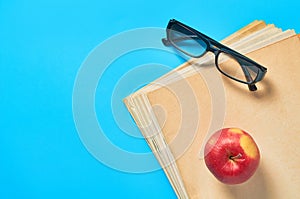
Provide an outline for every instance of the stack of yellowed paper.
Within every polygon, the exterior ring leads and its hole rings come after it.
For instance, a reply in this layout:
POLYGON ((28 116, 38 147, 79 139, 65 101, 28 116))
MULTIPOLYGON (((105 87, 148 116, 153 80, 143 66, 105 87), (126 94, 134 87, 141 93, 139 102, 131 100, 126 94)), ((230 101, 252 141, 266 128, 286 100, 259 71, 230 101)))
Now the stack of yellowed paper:
POLYGON ((298 146, 300 142, 300 45, 299 36, 292 30, 283 31, 272 24, 267 24, 262 21, 255 21, 224 39, 222 43, 249 57, 268 68, 267 76, 257 84, 258 90, 254 92, 250 92, 245 85, 237 83, 220 74, 214 65, 213 56, 208 54, 198 59, 192 59, 134 93, 124 99, 126 106, 165 172, 178 198, 195 198, 212 199, 219 198, 268 199, 297 198, 300 185, 300 150, 298 146), (262 156, 259 168, 255 174, 250 180, 243 184, 232 186, 225 185, 216 180, 206 167, 203 158, 203 147, 209 135, 223 127, 238 127, 251 133, 259 146, 262 156))

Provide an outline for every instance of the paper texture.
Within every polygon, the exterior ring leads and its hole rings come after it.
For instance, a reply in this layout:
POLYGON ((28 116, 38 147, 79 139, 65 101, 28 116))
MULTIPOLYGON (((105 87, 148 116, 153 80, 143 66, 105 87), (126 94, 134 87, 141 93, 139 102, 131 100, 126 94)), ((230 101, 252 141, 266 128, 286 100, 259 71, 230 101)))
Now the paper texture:
MULTIPOLYGON (((197 99, 199 114, 197 118, 193 112, 195 104, 188 102, 191 106, 186 106, 185 110, 190 114, 183 117, 179 106, 181 106, 174 95, 167 89, 160 89, 147 94, 151 104, 159 104, 169 116, 165 117, 158 111, 156 115, 161 124, 164 123, 163 134, 173 153, 176 154, 185 138, 190 139, 196 127, 188 124, 198 123, 198 128, 192 143, 176 162, 188 194, 190 198, 279 198, 295 198, 300 184, 300 159, 298 145, 300 141, 300 120, 299 116, 300 110, 300 82, 299 78, 300 70, 300 40, 296 36, 252 53, 248 55, 268 67, 268 74, 261 83, 257 92, 248 92, 245 87, 222 77, 224 84, 226 98, 225 105, 226 113, 223 127, 239 127, 249 132, 255 139, 261 151, 262 157, 260 166, 254 177, 244 184, 235 186, 228 186, 217 182, 207 169, 198 155, 200 147, 211 122, 211 96, 200 74, 189 77, 186 80, 193 90, 197 99), (182 136, 177 143, 172 142, 178 134, 182 136)), ((186 89, 182 85, 187 83, 179 81, 169 87, 185 96, 186 89)))
MULTIPOLYGON (((144 136, 155 137, 157 143, 163 140, 160 146, 168 148, 163 150, 164 156, 156 155, 161 164, 173 163, 163 168, 167 175, 176 193, 179 198, 198 198, 211 199, 220 198, 224 199, 231 198, 261 198, 265 199, 296 198, 298 189, 300 185, 300 157, 297 146, 300 141, 300 120, 298 116, 300 112, 300 43, 298 35, 292 36, 294 31, 287 31, 283 33, 279 30, 280 35, 276 37, 270 37, 264 40, 265 44, 256 45, 260 41, 252 40, 254 44, 251 48, 256 50, 246 55, 268 68, 266 76, 257 86, 259 91, 253 92, 248 91, 246 85, 235 82, 220 74, 215 67, 213 62, 206 61, 204 68, 203 63, 193 66, 189 63, 185 63, 156 82, 162 82, 170 76, 180 76, 176 81, 167 80, 168 84, 161 87, 156 85, 141 90, 125 99, 125 103, 142 131, 144 136), (224 185, 216 180, 206 167, 204 161, 201 157, 201 148, 206 139, 207 134, 224 127, 237 127, 245 130, 253 136, 259 147, 262 155, 259 169, 251 179, 244 184, 233 186, 224 185), (144 116, 137 114, 139 107, 144 107, 144 114, 149 116, 149 123, 155 121, 155 125, 146 129, 142 127, 143 122, 138 120, 144 116), (146 105, 134 103, 141 95, 146 105), (280 37, 287 38, 270 45, 280 37), (188 75, 183 75, 186 68, 190 69, 188 75), (268 45, 262 49, 258 49, 260 45, 268 45), (151 135, 154 131, 157 135, 151 135)), ((263 32, 268 27, 264 22, 256 21, 222 41, 247 51, 251 44, 243 45, 247 42, 237 43, 255 32, 264 36, 263 32)), ((157 148, 150 138, 146 140, 153 151, 157 148)), ((271 35, 277 35, 276 31, 273 26, 271 35)))

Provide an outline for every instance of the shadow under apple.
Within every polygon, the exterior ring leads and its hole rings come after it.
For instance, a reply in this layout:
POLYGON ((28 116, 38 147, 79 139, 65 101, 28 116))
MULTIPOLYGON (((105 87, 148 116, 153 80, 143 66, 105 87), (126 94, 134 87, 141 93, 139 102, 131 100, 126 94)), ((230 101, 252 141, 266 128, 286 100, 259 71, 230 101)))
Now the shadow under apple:
POLYGON ((238 185, 232 185, 226 186, 227 191, 232 195, 231 199, 271 199, 271 197, 268 192, 268 186, 267 182, 266 177, 264 174, 264 169, 263 165, 260 165, 258 169, 254 175, 246 182, 242 184, 238 185))

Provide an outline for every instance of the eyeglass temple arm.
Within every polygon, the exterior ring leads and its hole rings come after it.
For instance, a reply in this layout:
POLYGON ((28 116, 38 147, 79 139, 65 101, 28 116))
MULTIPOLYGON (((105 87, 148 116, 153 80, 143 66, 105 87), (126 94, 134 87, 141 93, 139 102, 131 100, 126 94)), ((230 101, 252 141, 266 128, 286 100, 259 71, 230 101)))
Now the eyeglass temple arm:
MULTIPOLYGON (((248 82, 252 82, 253 80, 247 68, 241 64, 240 64, 243 71, 246 79, 248 82)), ((256 85, 253 83, 249 84, 248 83, 248 87, 250 91, 256 91, 257 89, 256 85)))

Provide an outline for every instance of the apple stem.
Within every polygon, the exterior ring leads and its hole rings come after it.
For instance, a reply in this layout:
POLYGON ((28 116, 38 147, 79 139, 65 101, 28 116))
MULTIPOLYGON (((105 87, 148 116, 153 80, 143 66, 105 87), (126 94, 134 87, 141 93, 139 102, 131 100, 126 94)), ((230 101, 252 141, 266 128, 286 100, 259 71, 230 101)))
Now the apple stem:
POLYGON ((240 152, 239 154, 235 156, 232 156, 228 157, 232 160, 239 159, 243 156, 242 155, 240 152))

